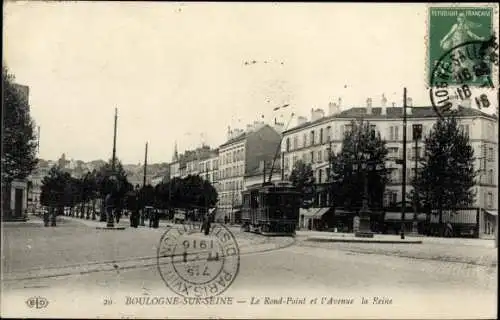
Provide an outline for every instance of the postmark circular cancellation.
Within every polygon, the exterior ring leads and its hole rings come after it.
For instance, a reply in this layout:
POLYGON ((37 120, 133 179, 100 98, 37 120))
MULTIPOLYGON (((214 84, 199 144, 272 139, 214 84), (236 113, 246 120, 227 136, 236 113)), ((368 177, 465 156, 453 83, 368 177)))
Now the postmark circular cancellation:
POLYGON ((240 258, 240 252, 236 239, 228 228, 220 224, 213 224, 210 233, 206 235, 200 232, 199 226, 186 224, 171 227, 162 235, 157 252, 157 264, 160 275, 167 286, 178 295, 188 298, 194 297, 203 298, 210 298, 221 294, 232 284, 239 272, 240 258))
POLYGON ((456 46, 445 52, 440 58, 432 70, 431 76, 429 94, 432 105, 436 113, 441 117, 448 113, 461 107, 474 107, 480 110, 492 107, 494 103, 488 96, 488 92, 495 88, 494 80, 492 77, 493 70, 492 66, 498 66, 498 45, 494 37, 486 41, 470 41, 456 46))
POLYGON ((441 117, 462 107, 474 107, 480 110, 492 107, 494 103, 489 97, 491 91, 495 89, 495 84, 493 76, 493 66, 498 66, 498 45, 493 36, 489 40, 483 41, 478 40, 470 41, 460 44, 446 51, 439 59, 434 66, 431 74, 429 94, 432 106, 437 114, 441 117))
POLYGON ((489 114, 497 104, 498 70, 498 46, 493 35, 498 33, 498 7, 486 4, 471 4, 454 4, 438 5, 432 4, 428 7, 427 24, 428 28, 426 37, 427 49, 426 59, 428 68, 429 93, 432 106, 440 118, 457 110, 461 107, 478 109, 489 114))

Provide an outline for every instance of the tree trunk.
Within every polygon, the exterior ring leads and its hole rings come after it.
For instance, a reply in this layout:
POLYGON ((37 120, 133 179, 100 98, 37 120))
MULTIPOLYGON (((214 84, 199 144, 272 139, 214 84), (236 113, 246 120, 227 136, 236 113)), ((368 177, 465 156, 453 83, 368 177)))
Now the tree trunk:
POLYGON ((96 220, 96 198, 93 198, 92 201, 92 220, 96 220))
POLYGON ((85 218, 85 201, 82 201, 80 205, 80 218, 83 219, 85 218))
POLYGON ((439 218, 438 222, 439 234, 440 237, 443 237, 444 233, 443 220, 443 211, 442 204, 441 200, 439 200, 438 207, 438 212, 439 218))
POLYGON ((103 198, 101 203, 100 218, 99 222, 106 222, 107 220, 107 213, 105 203, 105 199, 103 198))
POLYGON ((90 218, 90 208, 91 210, 90 204, 88 201, 86 204, 86 219, 89 220, 90 218))

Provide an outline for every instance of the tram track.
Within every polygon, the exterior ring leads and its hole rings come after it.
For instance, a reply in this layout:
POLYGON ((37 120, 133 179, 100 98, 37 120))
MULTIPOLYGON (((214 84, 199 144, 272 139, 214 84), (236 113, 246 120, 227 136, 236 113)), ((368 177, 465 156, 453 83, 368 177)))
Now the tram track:
MULTIPOLYGON (((103 272, 109 272, 113 271, 118 272, 122 270, 139 269, 168 264, 166 260, 172 257, 171 255, 158 258, 155 254, 155 256, 150 256, 111 260, 87 262, 87 263, 72 264, 61 266, 53 266, 41 269, 31 269, 9 274, 3 274, 2 282, 6 282, 25 281, 55 278, 103 272), (160 260, 165 258, 165 262, 160 260)), ((267 237, 255 243, 250 243, 240 246, 240 257, 286 249, 296 244, 297 240, 294 238, 287 238, 286 241, 280 241, 285 238, 269 238, 267 237), (254 248, 259 246, 264 248, 248 251, 243 249, 254 248), (269 240, 280 239, 277 243, 269 240)))

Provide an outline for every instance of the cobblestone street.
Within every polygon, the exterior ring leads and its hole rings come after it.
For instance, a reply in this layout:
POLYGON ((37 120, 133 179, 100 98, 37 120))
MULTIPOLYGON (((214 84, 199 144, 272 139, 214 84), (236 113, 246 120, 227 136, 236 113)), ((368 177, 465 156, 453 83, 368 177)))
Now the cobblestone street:
MULTIPOLYGON (((444 317, 453 318, 469 315, 491 317, 495 315, 497 274, 496 269, 496 250, 480 242, 476 245, 427 243, 412 245, 365 244, 353 243, 315 243, 307 240, 309 233, 300 231, 295 238, 283 237, 266 237, 242 232, 236 227, 231 227, 240 248, 241 260, 240 271, 234 283, 224 295, 245 301, 236 307, 223 309, 227 316, 240 317, 253 315, 268 316, 273 313, 292 309, 275 306, 256 309, 249 305, 251 297, 301 296, 314 297, 339 296, 360 299, 364 297, 385 297, 393 301, 390 309, 386 306, 363 310, 345 306, 317 306, 327 318, 332 309, 336 317, 355 314, 359 316, 386 315, 390 312, 391 317, 407 317, 410 311, 421 317, 444 317), (470 307, 457 309, 457 305, 470 307)), ((167 225, 163 222, 158 230, 144 227, 121 230, 97 230, 95 226, 104 223, 61 217, 56 228, 45 227, 36 217, 25 223, 5 223, 3 236, 4 254, 2 261, 4 298, 11 302, 10 306, 20 308, 28 297, 34 294, 44 296, 51 300, 52 308, 63 307, 56 302, 70 297, 96 305, 96 315, 113 310, 103 307, 103 299, 111 298, 124 315, 133 310, 124 303, 125 296, 172 295, 159 276, 155 256, 159 240, 167 225)), ((153 316, 154 308, 133 309, 135 316, 153 316)), ((178 306, 168 306, 169 315, 182 316, 183 309, 178 306)), ((212 309, 197 309, 199 317, 209 315, 212 309)), ((308 313, 301 309, 293 316, 306 318, 308 313)), ((77 316, 79 306, 73 305, 68 311, 77 316)))

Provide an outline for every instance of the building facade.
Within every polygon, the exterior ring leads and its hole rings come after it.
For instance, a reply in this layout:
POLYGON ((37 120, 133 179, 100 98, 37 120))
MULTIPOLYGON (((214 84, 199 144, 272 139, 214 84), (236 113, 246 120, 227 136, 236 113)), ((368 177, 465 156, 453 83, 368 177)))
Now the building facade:
POLYGON ((218 148, 209 153, 205 159, 201 159, 199 163, 199 175, 205 180, 209 182, 218 190, 218 158, 219 160, 218 152, 218 148))
POLYGON ((216 219, 223 219, 226 215, 232 223, 239 220, 242 201, 242 197, 241 193, 244 189, 245 175, 256 171, 262 162, 271 163, 279 149, 278 149, 281 139, 281 135, 272 127, 262 122, 254 122, 254 124, 248 126, 246 131, 236 129, 228 133, 228 140, 219 147, 219 199, 216 219))
MULTIPOLYGON (((368 121, 375 131, 380 133, 381 137, 386 141, 386 146, 389 152, 386 167, 392 169, 389 183, 386 187, 384 198, 384 206, 391 206, 402 201, 401 189, 402 185, 402 164, 396 164, 396 159, 402 159, 403 149, 403 107, 387 107, 384 99, 379 107, 372 107, 372 101, 368 98, 366 107, 358 107, 340 111, 339 105, 331 102, 329 113, 326 117, 322 109, 311 110, 311 121, 303 119, 296 127, 284 132, 284 140, 281 150, 284 155, 284 163, 285 175, 289 175, 295 163, 300 160, 312 165, 318 187, 315 203, 318 206, 331 206, 333 202, 329 193, 330 175, 329 152, 338 153, 341 149, 344 133, 351 129, 351 121, 361 119, 368 121)), ((468 135, 476 157, 475 167, 480 173, 474 189, 477 195, 474 206, 480 208, 497 209, 498 195, 498 157, 498 122, 496 117, 471 108, 460 108, 457 117, 459 121, 460 128, 468 135)), ((416 159, 424 155, 424 139, 438 119, 433 107, 413 107, 407 109, 407 180, 406 192, 411 192, 412 188, 410 184, 419 165, 416 159), (417 140, 413 139, 413 125, 422 125, 422 137, 417 140)), ((412 106, 410 97, 407 105, 412 106)))

